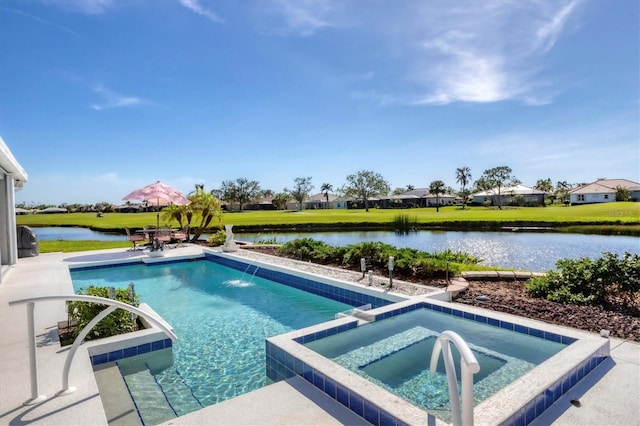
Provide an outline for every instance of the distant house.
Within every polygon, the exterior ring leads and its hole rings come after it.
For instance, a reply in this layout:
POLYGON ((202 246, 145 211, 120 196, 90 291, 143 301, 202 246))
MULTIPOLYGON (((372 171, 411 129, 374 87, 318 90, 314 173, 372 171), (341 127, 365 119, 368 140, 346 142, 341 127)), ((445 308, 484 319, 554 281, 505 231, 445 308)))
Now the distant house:
MULTIPOLYGON (((339 198, 336 194, 328 193, 328 203, 327 201, 327 197, 325 197, 324 193, 318 193, 311 196, 305 198, 302 204, 303 209, 320 209, 335 208, 333 202, 339 198)), ((300 207, 300 203, 296 200, 292 200, 287 203, 287 210, 298 210, 300 207)))
POLYGON ((331 208, 334 209, 347 209, 348 207, 349 202, 351 202, 354 200, 350 198, 341 197, 337 197, 332 201, 331 202, 331 208))
POLYGON ((628 190, 630 194, 630 198, 634 201, 640 201, 640 183, 624 179, 603 179, 568 191, 571 204, 581 204, 598 203, 615 202, 617 188, 620 187, 628 190))
POLYGON ((396 196, 391 196, 392 201, 400 199, 403 206, 414 207, 423 207, 436 206, 439 201, 440 206, 449 205, 455 205, 459 200, 458 196, 450 194, 441 194, 437 195, 430 193, 429 188, 416 188, 396 196))
POLYGON ((501 188, 499 192, 497 188, 479 192, 472 195, 472 203, 477 204, 483 204, 490 201, 492 205, 508 205, 512 204, 523 205, 544 205, 546 193, 542 191, 528 187, 521 184, 501 188))
POLYGON ((35 211, 36 214, 51 214, 64 213, 68 213, 68 210, 65 208, 51 207, 35 211))
MULTIPOLYGON (((265 198, 258 199, 250 202, 244 205, 243 210, 275 210, 275 206, 273 204, 273 197, 263 197, 265 198)), ((236 204, 236 207, 239 208, 239 205, 236 204)))
POLYGON ((142 211, 143 209, 142 205, 138 204, 124 204, 122 205, 114 206, 114 211, 121 213, 137 213, 142 211))

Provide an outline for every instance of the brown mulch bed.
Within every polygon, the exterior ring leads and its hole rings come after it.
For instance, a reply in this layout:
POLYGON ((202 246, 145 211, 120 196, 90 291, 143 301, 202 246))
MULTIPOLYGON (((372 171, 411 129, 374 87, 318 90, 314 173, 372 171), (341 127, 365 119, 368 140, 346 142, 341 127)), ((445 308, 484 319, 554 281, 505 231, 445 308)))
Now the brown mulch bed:
MULTIPOLYGON (((640 342, 640 319, 637 314, 638 308, 631 314, 616 306, 609 309, 598 306, 590 306, 558 303, 528 296, 524 287, 524 283, 520 281, 469 281, 469 288, 457 296, 455 302, 471 305, 555 324, 579 329, 591 332, 598 333, 602 330, 609 330, 612 337, 640 342), (489 297, 489 302, 479 302, 475 299, 480 295, 489 297)), ((415 282, 436 287, 443 287, 443 280, 416 280, 411 277, 403 277, 399 276, 396 278, 411 282, 415 282)), ((277 247, 253 247, 253 249, 262 253, 278 256, 277 247)), ((328 265, 333 267, 344 268, 340 265, 328 265)))
POLYGON ((522 282, 514 281, 507 282, 501 281, 469 281, 469 288, 458 296, 454 301, 484 308, 560 325, 597 333, 601 330, 609 330, 612 337, 640 342, 640 318, 635 316, 596 306, 565 304, 529 297, 526 292, 522 282), (490 302, 478 302, 475 298, 482 295, 489 297, 490 302))

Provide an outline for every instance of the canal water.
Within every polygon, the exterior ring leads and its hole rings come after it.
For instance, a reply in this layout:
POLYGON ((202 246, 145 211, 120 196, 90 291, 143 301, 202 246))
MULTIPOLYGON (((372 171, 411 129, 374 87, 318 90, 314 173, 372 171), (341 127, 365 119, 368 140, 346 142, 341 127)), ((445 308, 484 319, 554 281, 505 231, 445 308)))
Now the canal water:
MULTIPOLYGON (((597 258, 605 251, 621 254, 625 252, 640 253, 640 237, 570 234, 543 232, 528 233, 524 232, 474 232, 452 231, 421 231, 405 234, 382 231, 362 232, 275 233, 244 233, 235 235, 236 240, 254 242, 262 240, 275 240, 281 243, 297 238, 307 237, 323 241, 334 246, 342 246, 365 241, 378 241, 398 247, 408 247, 430 252, 440 252, 448 249, 468 253, 483 260, 483 264, 493 266, 540 272, 555 269, 556 261, 563 258, 597 258)), ((103 233, 84 228, 68 227, 33 228, 40 240, 126 240, 126 236, 122 235, 103 233)))
POLYGON ((625 252, 640 253, 640 237, 570 234, 542 232, 531 233, 515 232, 421 231, 405 234, 382 231, 369 232, 338 232, 237 234, 234 239, 254 242, 259 240, 272 239, 283 242, 302 237, 307 237, 323 241, 334 246, 340 246, 367 241, 378 241, 401 248, 413 248, 429 252, 440 252, 448 249, 467 253, 482 259, 484 265, 497 266, 539 272, 555 269, 556 261, 563 258, 599 257, 606 250, 620 255, 625 252))

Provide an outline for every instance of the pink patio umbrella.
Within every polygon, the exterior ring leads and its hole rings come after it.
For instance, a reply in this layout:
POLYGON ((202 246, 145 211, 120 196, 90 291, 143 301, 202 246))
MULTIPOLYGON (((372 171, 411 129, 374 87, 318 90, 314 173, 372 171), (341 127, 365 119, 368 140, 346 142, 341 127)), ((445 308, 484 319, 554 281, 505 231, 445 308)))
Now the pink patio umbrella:
POLYGON ((125 196, 122 200, 137 200, 142 201, 155 202, 158 208, 157 217, 157 228, 159 228, 159 207, 161 202, 172 203, 178 205, 188 205, 190 202, 181 192, 159 181, 136 190, 125 196))

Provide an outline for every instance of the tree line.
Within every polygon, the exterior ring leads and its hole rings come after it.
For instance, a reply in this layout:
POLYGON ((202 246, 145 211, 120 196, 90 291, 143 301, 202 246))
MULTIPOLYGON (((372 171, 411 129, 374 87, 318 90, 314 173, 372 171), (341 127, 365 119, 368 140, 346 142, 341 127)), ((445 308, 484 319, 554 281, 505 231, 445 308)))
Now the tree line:
MULTIPOLYGON (((258 181, 242 177, 234 180, 224 180, 219 187, 208 192, 213 196, 229 205, 234 205, 241 211, 249 204, 267 198, 271 198, 271 203, 275 209, 286 209, 287 204, 294 199, 301 209, 315 187, 312 177, 296 177, 291 187, 278 192, 268 189, 262 189, 258 181)), ((435 180, 429 183, 428 190, 436 199, 436 207, 439 211, 440 202, 439 197, 446 194, 456 195, 462 199, 464 208, 471 194, 483 191, 494 191, 498 199, 505 188, 520 183, 509 166, 502 166, 486 169, 478 179, 473 182, 471 169, 466 165, 455 169, 455 178, 460 187, 458 191, 446 185, 443 180, 435 180)), ((398 187, 392 190, 388 182, 380 173, 368 170, 361 170, 346 177, 345 182, 342 186, 334 187, 331 183, 323 182, 319 188, 328 205, 330 195, 335 192, 338 196, 357 199, 362 202, 366 211, 370 208, 369 201, 373 198, 391 195, 399 195, 414 190, 415 186, 398 187)), ((559 181, 554 185, 550 178, 538 179, 534 188, 547 193, 551 201, 568 201, 568 191, 585 183, 570 184, 566 181, 559 181)), ((71 211, 85 212, 96 211, 107 212, 114 211, 114 206, 107 202, 101 202, 94 205, 64 204, 56 207, 63 207, 71 211)), ((55 207, 50 205, 27 206, 24 202, 15 206, 22 208, 38 208, 55 207)), ((196 185, 197 190, 204 191, 204 185, 196 185)))
MULTIPOLYGON (((285 188, 279 192, 275 192, 269 189, 262 190, 258 181, 244 178, 223 181, 220 188, 210 191, 214 196, 230 204, 236 205, 241 212, 248 204, 264 198, 271 198, 272 205, 277 209, 285 209, 290 201, 295 200, 302 211, 304 201, 307 200, 315 186, 312 182, 312 177, 298 177, 291 188, 285 188)), ((448 186, 441 180, 433 180, 428 186, 429 193, 436 197, 436 208, 439 212, 440 201, 439 196, 446 194, 459 196, 463 201, 463 208, 466 207, 467 200, 472 193, 484 191, 494 191, 498 198, 506 188, 520 183, 510 167, 502 166, 486 169, 480 177, 473 183, 471 170, 467 165, 455 170, 456 182, 461 186, 458 191, 448 186)), ((342 197, 352 198, 362 201, 365 211, 369 209, 369 201, 373 198, 391 195, 399 195, 414 190, 415 186, 411 185, 396 188, 392 191, 388 181, 379 173, 368 170, 362 170, 347 176, 343 185, 335 188, 335 192, 342 197)), ((554 187, 550 178, 538 180, 534 188, 543 191, 552 199, 566 200, 568 191, 579 184, 570 185, 565 181, 559 181, 554 187)), ((328 204, 330 195, 334 189, 333 185, 325 182, 319 187, 328 204)))

